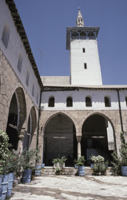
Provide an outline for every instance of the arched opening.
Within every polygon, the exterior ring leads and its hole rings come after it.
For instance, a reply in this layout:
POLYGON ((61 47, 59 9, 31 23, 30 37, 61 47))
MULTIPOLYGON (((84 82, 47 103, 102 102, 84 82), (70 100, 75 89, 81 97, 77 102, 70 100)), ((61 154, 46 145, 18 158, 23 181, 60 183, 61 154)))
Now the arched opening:
POLYGON ((111 103, 110 98, 106 96, 107 97, 104 97, 105 108, 106 107, 111 107, 111 103))
POLYGON ((110 164, 111 156, 111 154, 115 148, 114 135, 113 127, 112 126, 110 122, 107 118, 103 116, 98 114, 94 114, 86 119, 83 125, 82 130, 82 136, 81 145, 82 155, 84 155, 85 156, 87 165, 89 165, 91 161, 90 162, 90 157, 93 155, 98 156, 96 155, 101 155, 105 157, 105 159, 109 161, 109 165, 110 164))
POLYGON ((10 33, 10 29, 8 23, 6 23, 3 30, 2 39, 3 43, 5 46, 7 48, 9 40, 10 33))
POLYGON ((86 107, 91 107, 92 105, 91 97, 86 97, 85 99, 86 107))
POLYGON ((80 39, 85 39, 86 37, 86 33, 85 32, 81 32, 80 35, 80 39))
POLYGON ((16 94, 14 93, 11 101, 10 106, 8 118, 7 128, 6 131, 9 137, 9 143, 11 143, 13 145, 12 148, 13 149, 17 150, 17 146, 19 138, 18 135, 18 121, 19 115, 18 108, 18 104, 16 96, 16 94))
POLYGON ((67 116, 61 113, 58 114, 54 116, 48 121, 44 130, 44 152, 43 159, 44 157, 44 162, 46 165, 47 166, 52 166, 52 160, 59 157, 66 156, 67 160, 66 162, 66 166, 74 166, 73 160, 76 158, 77 158, 77 147, 76 132, 74 124, 72 120, 67 116))
POLYGON ((54 97, 51 97, 49 98, 48 107, 54 107, 55 100, 54 97))
POLYGON ((37 125, 36 122, 37 124, 36 120, 37 122, 35 109, 36 108, 32 107, 29 115, 27 129, 26 133, 24 137, 23 145, 23 149, 29 149, 32 141, 33 135, 37 125))
POLYGON ((88 34, 89 39, 94 39, 95 37, 94 33, 90 31, 88 34))
POLYGON ((26 117, 26 103, 24 93, 22 88, 17 88, 15 92, 12 97, 10 104, 9 112, 8 117, 8 119, 6 131, 9 137, 9 142, 13 145, 12 148, 16 150, 17 148, 18 141, 19 139, 19 135, 21 131, 22 127, 26 117))
POLYGON ((71 38, 74 39, 79 39, 79 34, 76 32, 72 32, 71 34, 71 38))
POLYGON ((68 107, 72 107, 73 105, 72 97, 68 97, 66 101, 66 106, 68 107))

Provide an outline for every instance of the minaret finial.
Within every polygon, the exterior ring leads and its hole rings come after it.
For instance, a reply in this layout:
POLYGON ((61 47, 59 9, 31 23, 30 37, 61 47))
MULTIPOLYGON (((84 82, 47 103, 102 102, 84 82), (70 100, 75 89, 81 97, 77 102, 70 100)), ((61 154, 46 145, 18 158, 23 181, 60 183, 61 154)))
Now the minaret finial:
POLYGON ((79 27, 84 27, 84 21, 80 10, 80 6, 78 9, 79 9, 77 18, 76 22, 76 26, 79 27))

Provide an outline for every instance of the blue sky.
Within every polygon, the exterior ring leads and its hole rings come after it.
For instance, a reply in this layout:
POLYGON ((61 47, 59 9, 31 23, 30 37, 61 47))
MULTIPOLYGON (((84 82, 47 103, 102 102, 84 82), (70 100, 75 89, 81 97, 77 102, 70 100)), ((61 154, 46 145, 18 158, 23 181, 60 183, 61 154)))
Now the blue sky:
POLYGON ((76 26, 76 20, 78 11, 78 7, 80 7, 85 22, 85 26, 99 26, 100 30, 98 36, 98 46, 101 68, 103 83, 105 85, 123 85, 127 84, 127 17, 127 0, 15 0, 15 2, 21 18, 29 40, 33 54, 39 70, 40 74, 44 76, 70 76, 69 52, 66 48, 66 27, 72 27, 76 26), (43 52, 42 56, 39 50, 39 48, 43 52))

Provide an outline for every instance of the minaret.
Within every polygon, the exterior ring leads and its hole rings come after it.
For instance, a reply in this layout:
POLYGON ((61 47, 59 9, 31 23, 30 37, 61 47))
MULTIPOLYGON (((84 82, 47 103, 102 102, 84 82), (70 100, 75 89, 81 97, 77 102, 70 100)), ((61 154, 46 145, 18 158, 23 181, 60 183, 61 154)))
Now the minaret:
POLYGON ((67 27, 66 45, 66 49, 70 50, 70 60, 71 80, 71 84, 74 85, 102 85, 102 80, 101 71, 98 51, 97 38, 99 30, 99 27, 84 27, 84 21, 80 10, 79 8, 76 23, 76 27, 67 27))

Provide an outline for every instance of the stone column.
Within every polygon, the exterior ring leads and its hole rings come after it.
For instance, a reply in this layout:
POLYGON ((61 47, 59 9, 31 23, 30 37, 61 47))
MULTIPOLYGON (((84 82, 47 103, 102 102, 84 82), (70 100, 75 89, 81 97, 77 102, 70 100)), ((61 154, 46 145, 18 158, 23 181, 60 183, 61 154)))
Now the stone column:
POLYGON ((19 139, 17 147, 17 151, 21 153, 22 153, 23 149, 23 144, 24 134, 25 136, 24 132, 21 132, 20 136, 19 134, 19 139))
POLYGON ((81 137, 83 136, 76 136, 77 138, 77 160, 80 156, 81 158, 81 137))

